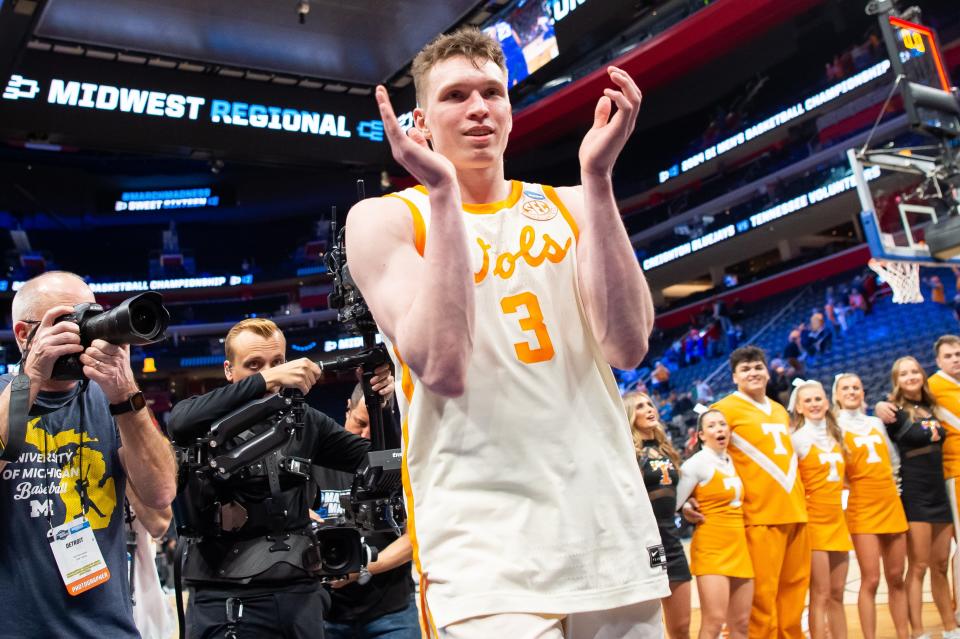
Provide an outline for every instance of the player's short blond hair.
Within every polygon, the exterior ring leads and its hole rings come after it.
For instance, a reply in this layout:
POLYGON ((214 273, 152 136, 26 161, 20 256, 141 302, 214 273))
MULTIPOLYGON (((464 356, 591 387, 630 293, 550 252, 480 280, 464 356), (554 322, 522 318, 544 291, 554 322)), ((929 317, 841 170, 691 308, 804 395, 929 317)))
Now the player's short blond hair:
POLYGON ((411 66, 411 72, 414 82, 418 105, 425 106, 425 93, 426 77, 431 69, 439 62, 457 56, 464 56, 479 68, 484 62, 491 61, 506 72, 505 56, 499 43, 475 27, 465 27, 448 34, 440 35, 421 50, 414 59, 411 66))
POLYGON ((233 347, 233 343, 239 334, 246 332, 251 332, 264 338, 269 338, 281 332, 278 326, 271 320, 262 318, 247 318, 234 325, 228 332, 225 338, 224 343, 225 352, 227 360, 232 363, 236 354, 233 347))

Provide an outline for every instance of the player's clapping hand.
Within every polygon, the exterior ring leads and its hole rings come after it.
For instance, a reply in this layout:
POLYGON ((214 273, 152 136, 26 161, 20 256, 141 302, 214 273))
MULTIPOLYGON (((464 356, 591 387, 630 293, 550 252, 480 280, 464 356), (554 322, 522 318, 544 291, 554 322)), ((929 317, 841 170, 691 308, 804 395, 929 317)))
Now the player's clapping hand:
POLYGON ((631 77, 625 71, 611 65, 607 70, 610 78, 619 89, 607 88, 596 105, 593 125, 584 137, 579 152, 579 157, 582 174, 601 177, 609 177, 612 173, 613 165, 633 131, 642 99, 641 92, 631 77), (617 111, 611 116, 614 104, 617 111))
POLYGON ((385 132, 395 160, 423 185, 429 190, 446 187, 456 183, 456 173, 453 165, 445 156, 431 150, 422 133, 415 126, 404 133, 399 124, 386 89, 382 86, 377 86, 375 94, 385 132))

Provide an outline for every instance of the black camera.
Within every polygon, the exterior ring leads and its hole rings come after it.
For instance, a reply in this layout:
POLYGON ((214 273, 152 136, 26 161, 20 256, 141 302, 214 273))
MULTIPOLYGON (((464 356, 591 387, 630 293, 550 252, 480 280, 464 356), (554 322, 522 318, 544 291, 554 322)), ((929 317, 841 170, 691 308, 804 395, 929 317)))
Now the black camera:
MULTIPOLYGON (((63 315, 57 318, 54 323, 69 321, 79 324, 81 343, 86 348, 96 339, 101 339, 115 345, 128 344, 149 344, 162 340, 170 320, 169 312, 162 306, 162 296, 155 292, 146 292, 128 299, 109 311, 105 311, 101 305, 94 303, 84 303, 76 305, 73 313, 63 315)), ((60 357, 55 363, 52 372, 52 378, 59 380, 84 380, 79 354, 60 357)))
POLYGON ((354 528, 338 526, 322 527, 316 522, 312 522, 308 532, 313 542, 303 553, 303 567, 317 577, 338 577, 358 572, 363 567, 376 560, 377 552, 375 548, 364 543, 360 532, 354 528))

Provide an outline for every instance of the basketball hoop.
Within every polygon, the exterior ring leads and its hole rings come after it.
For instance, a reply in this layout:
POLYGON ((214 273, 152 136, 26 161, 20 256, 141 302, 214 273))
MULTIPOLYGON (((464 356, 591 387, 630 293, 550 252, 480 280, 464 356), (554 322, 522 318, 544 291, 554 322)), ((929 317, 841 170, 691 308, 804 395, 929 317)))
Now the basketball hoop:
POLYGON ((910 261, 892 261, 872 259, 868 262, 868 266, 888 283, 893 293, 892 301, 898 304, 919 303, 924 301, 919 284, 919 263, 910 261))

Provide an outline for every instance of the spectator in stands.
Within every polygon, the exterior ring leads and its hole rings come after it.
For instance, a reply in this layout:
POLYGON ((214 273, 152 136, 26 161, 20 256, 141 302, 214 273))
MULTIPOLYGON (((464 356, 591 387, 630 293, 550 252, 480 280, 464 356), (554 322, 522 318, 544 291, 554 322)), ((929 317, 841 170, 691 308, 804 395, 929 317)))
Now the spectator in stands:
POLYGON ((930 300, 934 303, 945 305, 946 301, 945 290, 944 285, 939 276, 934 275, 929 278, 928 283, 930 287, 930 300))
POLYGON ((827 296, 824 308, 824 313, 832 328, 839 327, 842 333, 847 332, 846 310, 846 306, 838 304, 836 297, 832 293, 827 296))
POLYGON ((850 290, 848 294, 848 302, 851 313, 851 319, 857 321, 863 317, 866 313, 867 303, 861 290, 855 285, 850 290))
POLYGON ((789 436, 789 415, 783 406, 765 397, 769 375, 764 350, 754 346, 744 346, 730 354, 730 367, 737 390, 712 406, 722 412, 730 426, 735 442, 741 437, 748 446, 731 445, 729 451, 744 486, 743 508, 748 542, 755 575, 755 590, 750 619, 750 637, 802 638, 801 621, 809 581, 810 547, 806 529, 807 518, 802 484, 789 469, 796 457, 789 436))
POLYGON ((791 390, 792 374, 792 369, 787 367, 782 359, 776 358, 771 361, 769 373, 770 377, 767 383, 766 396, 771 399, 785 405, 787 403, 791 390))
POLYGON ((666 434, 657 408, 649 396, 637 393, 632 393, 622 398, 632 430, 633 440, 637 457, 660 533, 666 556, 666 563, 671 595, 662 599, 663 615, 668 637, 672 639, 689 637, 691 594, 690 582, 692 578, 678 533, 675 516, 677 499, 676 489, 679 481, 680 458, 666 434))
POLYGON ((957 294, 954 296, 952 306, 954 316, 957 322, 960 323, 960 290, 958 290, 957 294))
POLYGON ((907 549, 905 534, 908 526, 898 492, 899 457, 882 422, 877 417, 866 416, 863 385, 858 375, 846 373, 836 376, 831 397, 844 438, 846 477, 850 492, 845 513, 854 546, 861 575, 858 604, 861 631, 866 639, 876 639, 876 597, 881 571, 881 557, 888 594, 888 606, 898 639, 908 639, 907 595, 903 576, 907 549))
POLYGON ((664 364, 662 360, 658 360, 655 365, 651 375, 651 387, 655 392, 662 393, 670 391, 670 378, 671 374, 669 369, 664 364))
POLYGON ((708 383, 702 379, 696 379, 694 384, 697 402, 708 405, 715 400, 714 392, 708 383))
MULTIPOLYGON (((930 569, 932 595, 940 615, 947 639, 956 639, 960 634, 952 632, 957 628, 948 580, 950 547, 953 536, 952 517, 945 487, 942 450, 946 431, 936 416, 938 405, 928 385, 925 371, 915 358, 908 356, 895 360, 891 372, 892 390, 887 400, 896 407, 894 422, 887 422, 887 428, 900 456, 901 497, 909 526, 907 584, 909 617, 912 637, 924 634, 922 614, 922 590, 925 573, 930 569)), ((878 405, 878 413, 882 418, 886 412, 878 405)))
POLYGON ((853 548, 843 511, 842 499, 844 471, 842 432, 832 412, 823 386, 817 381, 796 379, 789 403, 793 430, 791 439, 799 461, 799 473, 805 492, 808 520, 807 528, 812 555, 810 590, 809 624, 811 639, 825 639, 828 627, 831 639, 843 639, 847 636, 846 619, 843 602, 850 552, 853 548))
POLYGON ((818 309, 814 309, 810 318, 809 332, 810 342, 816 354, 822 353, 830 348, 832 337, 829 326, 826 324, 824 314, 818 309))
POLYGON ((793 329, 788 336, 788 342, 783 351, 783 355, 790 367, 794 370, 796 374, 802 376, 805 369, 804 361, 806 354, 801 345, 801 332, 797 329, 793 329))

